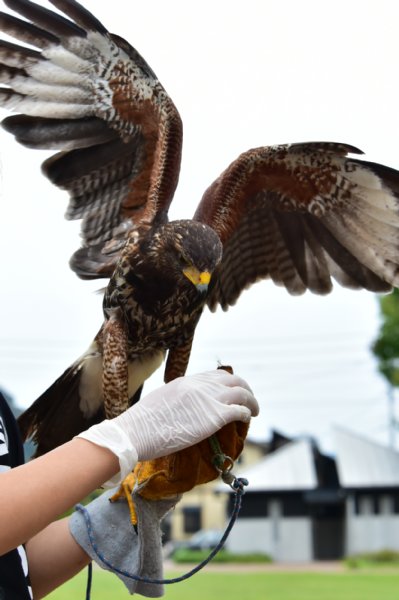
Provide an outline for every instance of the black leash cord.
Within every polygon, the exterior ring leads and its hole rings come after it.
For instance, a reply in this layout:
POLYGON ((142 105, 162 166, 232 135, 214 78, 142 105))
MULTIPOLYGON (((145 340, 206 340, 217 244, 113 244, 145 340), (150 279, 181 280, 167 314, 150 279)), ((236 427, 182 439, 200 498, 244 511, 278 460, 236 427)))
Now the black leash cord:
MULTIPOLYGON (((188 572, 178 577, 169 579, 157 579, 142 577, 119 569, 108 561, 99 550, 94 539, 90 516, 86 508, 80 504, 76 505, 76 509, 81 512, 85 520, 90 544, 96 556, 112 571, 127 578, 144 583, 155 584, 171 584, 180 582, 189 578, 198 572, 207 565, 222 548, 235 523, 241 508, 242 501, 242 497, 245 492, 245 487, 249 482, 243 478, 235 478, 230 485, 234 491, 235 495, 232 515, 224 533, 219 542, 206 558, 198 565, 188 572)), ((92 567, 90 563, 86 593, 86 600, 90 600, 92 577, 92 567)))

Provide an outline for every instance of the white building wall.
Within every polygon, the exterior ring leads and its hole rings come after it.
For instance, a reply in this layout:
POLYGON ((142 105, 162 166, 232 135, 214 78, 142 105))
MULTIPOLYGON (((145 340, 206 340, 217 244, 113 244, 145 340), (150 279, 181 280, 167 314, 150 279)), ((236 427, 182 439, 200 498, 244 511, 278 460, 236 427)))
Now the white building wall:
POLYGON ((226 548, 231 551, 237 553, 246 553, 259 552, 273 555, 274 552, 272 534, 272 526, 269 518, 245 518, 237 520, 226 542, 226 548))
POLYGON ((301 518, 297 517, 284 518, 281 522, 281 530, 279 548, 275 559, 282 562, 287 561, 294 562, 311 561, 313 557, 312 529, 311 520, 305 517, 301 518))
POLYGON ((284 562, 304 562, 312 560, 313 556, 312 547, 312 532, 310 519, 293 517, 276 519, 268 518, 249 518, 238 520, 232 530, 226 544, 227 549, 233 552, 240 553, 261 552, 270 555, 274 560, 284 562))
POLYGON ((347 555, 351 555, 364 552, 373 552, 388 549, 399 551, 399 516, 369 515, 371 516, 355 516, 347 524, 347 547, 346 551, 347 555))
POLYGON ((382 510, 380 514, 373 514, 371 506, 371 499, 369 503, 366 497, 362 498, 360 504, 360 510, 361 514, 355 514, 353 497, 349 497, 347 504, 346 547, 346 554, 349 555, 366 552, 373 552, 388 549, 399 551, 399 515, 391 513, 390 498, 383 499, 382 506, 382 510))

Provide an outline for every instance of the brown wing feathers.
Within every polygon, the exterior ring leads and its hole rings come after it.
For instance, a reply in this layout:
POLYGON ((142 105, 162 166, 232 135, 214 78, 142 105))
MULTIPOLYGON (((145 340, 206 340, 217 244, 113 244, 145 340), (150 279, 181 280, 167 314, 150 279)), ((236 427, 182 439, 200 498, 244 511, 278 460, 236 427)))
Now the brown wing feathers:
POLYGON ((90 12, 80 4, 74 0, 49 0, 52 4, 69 17, 77 24, 83 28, 83 30, 96 31, 102 34, 108 34, 107 30, 101 22, 90 12))
MULTIPOLYGON (((49 9, 28 0, 3 0, 6 6, 15 12, 21 15, 39 27, 46 31, 50 31, 54 35, 58 37, 79 36, 85 38, 86 34, 84 30, 71 21, 49 9)), ((67 3, 74 4, 73 0, 67 3)))
MULTIPOLYGON (((180 249, 195 246, 194 259, 206 263, 204 270, 214 271, 208 290, 208 307, 226 309, 236 302, 243 289, 261 279, 269 278, 295 295, 310 290, 323 295, 331 291, 333 278, 346 287, 383 291, 399 285, 399 173, 386 167, 346 156, 362 154, 359 149, 343 144, 315 142, 253 149, 240 155, 206 191, 193 218, 214 228, 224 247, 220 264, 220 245, 213 231, 192 222, 176 229, 178 222, 166 225, 177 234, 164 246, 153 231, 167 220, 167 212, 179 178, 183 127, 178 112, 149 65, 129 43, 110 32, 76 0, 50 0, 66 17, 27 0, 4 0, 6 5, 27 20, 0 13, 0 30, 20 41, 21 45, 0 40, 0 106, 21 113, 3 120, 3 126, 24 146, 58 151, 42 165, 45 175, 57 186, 68 191, 70 198, 66 218, 82 220, 83 247, 72 256, 71 267, 82 278, 112 277, 104 301, 106 320, 115 308, 129 321, 128 337, 117 346, 110 344, 110 355, 101 358, 102 347, 90 350, 59 378, 19 420, 24 434, 35 433, 41 453, 57 445, 103 416, 99 379, 102 366, 109 376, 107 399, 122 385, 118 410, 125 406, 127 361, 142 355, 149 342, 156 358, 169 351, 165 373, 166 381, 186 371, 193 336, 206 296, 197 297, 182 274, 180 249), (122 366, 116 382, 108 367, 118 355, 122 366), (163 306, 163 318, 148 317, 147 307, 163 306), (203 232, 198 241, 193 233, 196 227, 203 232), (95 411, 85 416, 82 406, 95 411), (114 273, 121 251, 124 255, 114 273)), ((149 373, 159 362, 152 357, 148 361, 149 373)))
MULTIPOLYGON (((50 44, 55 44, 59 42, 59 38, 46 30, 42 29, 31 23, 23 21, 8 13, 0 12, 0 20, 1 30, 6 32, 15 39, 19 40, 41 49, 47 48, 50 44)), ((13 50, 17 52, 18 56, 21 57, 24 55, 23 48, 2 40, 0 42, 0 47, 5 49, 9 47, 10 55, 13 50)), ((35 59, 40 57, 39 52, 34 52, 35 59)), ((25 56, 29 57, 29 53, 28 49, 25 49, 25 56)))
POLYGON ((320 294, 328 293, 332 287, 331 276, 346 287, 367 289, 373 291, 387 291, 399 282, 398 272, 399 246, 399 205, 397 195, 399 176, 393 169, 345 157, 346 151, 361 153, 357 149, 341 145, 312 143, 255 149, 240 156, 205 193, 194 217, 213 226, 225 242, 222 262, 212 282, 208 304, 212 310, 220 303, 225 310, 236 301, 242 290, 261 278, 271 278, 276 284, 285 286, 291 294, 301 294, 307 289, 320 294))
POLYGON ((119 245, 121 231, 129 232, 133 223, 143 220, 152 221, 158 213, 167 210, 177 184, 181 155, 181 123, 179 115, 151 69, 137 51, 121 38, 110 34, 98 20, 74 0, 51 0, 53 4, 72 20, 27 0, 7 0, 6 4, 31 22, 4 14, 0 14, 0 29, 24 42, 40 48, 42 52, 6 42, 0 42, 0 79, 7 87, 0 89, 0 104, 7 108, 25 113, 4 119, 3 126, 16 136, 17 140, 28 147, 61 150, 60 154, 52 157, 43 164, 43 171, 53 183, 69 192, 70 196, 67 219, 82 219, 82 234, 84 246, 71 261, 71 267, 83 278, 111 277, 118 253, 103 257, 104 245, 117 237, 119 245))
MULTIPOLYGON (((35 117, 24 115, 14 115, 3 119, 2 124, 3 128, 13 134, 18 142, 27 147, 34 149, 47 149, 68 151, 73 149, 90 147, 118 139, 118 135, 101 120, 95 117, 76 120, 72 119, 55 119, 35 117)), ((63 184, 54 177, 53 183, 57 185, 63 184)), ((46 174, 51 180, 52 174, 49 169, 46 174)))
MULTIPOLYGON (((168 208, 178 179, 181 147, 181 123, 177 111, 146 62, 125 40, 109 34, 102 24, 74 0, 51 0, 70 20, 27 0, 7 0, 5 4, 32 22, 28 23, 4 14, 0 15, 0 28, 18 39, 42 49, 43 53, 6 42, 0 44, 1 79, 8 87, 0 91, 3 106, 22 109, 26 114, 7 118, 3 124, 20 142, 32 147, 61 149, 62 153, 51 158, 44 165, 45 174, 57 185, 67 190, 71 198, 66 217, 83 219, 82 230, 85 246, 72 259, 72 267, 83 277, 111 276, 123 235, 129 234, 132 222, 151 221, 168 208), (148 101, 132 86, 132 73, 139 74, 153 98, 148 101), (105 47, 116 48, 117 61, 101 55, 105 47), (104 76, 109 77, 101 88, 97 82, 104 76), (97 108, 108 101, 108 109, 97 108)), ((379 165, 346 158, 347 153, 362 154, 359 150, 349 145, 317 142, 251 150, 240 156, 206 192, 194 217, 213 226, 224 244, 224 258, 212 282, 209 304, 214 309, 219 302, 225 308, 236 301, 242 289, 259 279, 269 277, 295 295, 308 289, 317 293, 328 293, 332 287, 331 276, 347 287, 363 287, 375 291, 383 291, 398 283, 397 269, 398 231, 398 172, 379 165)))

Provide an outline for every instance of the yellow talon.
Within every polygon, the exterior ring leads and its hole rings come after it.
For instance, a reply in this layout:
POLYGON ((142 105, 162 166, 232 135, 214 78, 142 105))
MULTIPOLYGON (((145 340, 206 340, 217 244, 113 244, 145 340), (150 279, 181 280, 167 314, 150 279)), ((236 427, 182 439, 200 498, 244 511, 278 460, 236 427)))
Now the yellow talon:
POLYGON ((133 472, 127 476, 121 484, 118 490, 110 499, 111 502, 115 502, 121 499, 126 500, 128 504, 129 508, 130 516, 130 520, 133 526, 137 526, 137 515, 135 507, 132 496, 132 492, 134 488, 136 482, 136 478, 133 472))

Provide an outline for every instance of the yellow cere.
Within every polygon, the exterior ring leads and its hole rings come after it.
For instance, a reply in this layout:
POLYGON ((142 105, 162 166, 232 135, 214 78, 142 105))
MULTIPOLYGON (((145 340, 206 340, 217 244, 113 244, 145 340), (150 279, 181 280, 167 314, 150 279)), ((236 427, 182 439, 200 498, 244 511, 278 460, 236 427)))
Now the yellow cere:
POLYGON ((211 274, 207 271, 200 272, 197 268, 191 266, 184 269, 183 270, 184 275, 195 285, 208 285, 211 277, 211 274))
POLYGON ((203 271, 205 272, 201 272, 199 276, 199 283, 203 285, 208 285, 210 281, 211 277, 211 274, 207 271, 203 271))

